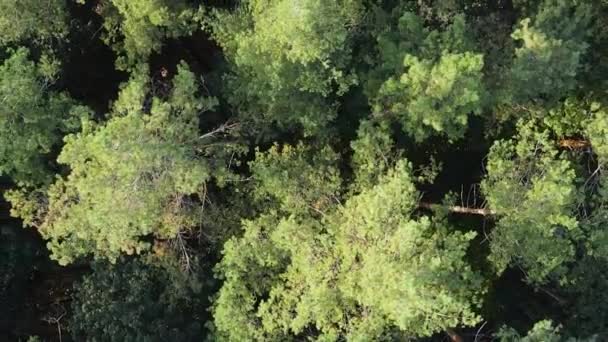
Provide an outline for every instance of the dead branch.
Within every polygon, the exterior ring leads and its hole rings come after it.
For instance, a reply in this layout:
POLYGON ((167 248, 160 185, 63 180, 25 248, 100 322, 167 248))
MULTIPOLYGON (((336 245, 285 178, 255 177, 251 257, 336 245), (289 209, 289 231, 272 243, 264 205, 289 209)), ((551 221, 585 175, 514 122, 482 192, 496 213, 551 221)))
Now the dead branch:
POLYGON ((200 136, 199 139, 211 138, 221 133, 225 133, 229 131, 238 127, 240 123, 236 122, 234 123, 224 123, 222 124, 217 128, 211 131, 200 136))

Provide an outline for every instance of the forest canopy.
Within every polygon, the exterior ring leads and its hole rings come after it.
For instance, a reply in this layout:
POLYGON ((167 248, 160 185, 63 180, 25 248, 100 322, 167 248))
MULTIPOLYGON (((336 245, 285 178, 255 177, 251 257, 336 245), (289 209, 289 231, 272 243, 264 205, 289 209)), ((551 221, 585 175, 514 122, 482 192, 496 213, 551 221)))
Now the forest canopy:
POLYGON ((0 247, 0 336, 9 341, 596 341, 608 340, 608 181, 604 179, 608 156, 608 1, 601 0, 0 0, 0 247))

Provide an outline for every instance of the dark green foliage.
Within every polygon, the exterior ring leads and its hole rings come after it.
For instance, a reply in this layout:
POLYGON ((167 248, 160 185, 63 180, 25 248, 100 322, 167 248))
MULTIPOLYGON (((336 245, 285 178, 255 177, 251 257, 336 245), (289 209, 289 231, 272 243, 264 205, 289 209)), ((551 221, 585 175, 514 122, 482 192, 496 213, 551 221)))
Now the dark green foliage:
POLYGON ((10 328, 10 325, 18 325, 17 318, 24 305, 26 298, 26 285, 28 280, 32 275, 36 266, 37 256, 41 251, 40 246, 34 241, 28 240, 28 235, 21 233, 22 228, 13 222, 2 222, 0 225, 0 318, 0 332, 10 328))
POLYGON ((521 335, 513 329, 509 328, 502 328, 497 335, 500 341, 505 342, 582 342, 590 342, 601 341, 597 336, 588 338, 578 339, 580 338, 569 337, 562 332, 562 328, 560 326, 556 326, 551 320, 544 320, 535 324, 531 330, 527 332, 527 334, 523 336, 521 335))
POLYGON ((541 2, 537 11, 534 16, 521 20, 517 25, 511 37, 521 45, 515 51, 515 57, 512 65, 507 74, 506 85, 507 89, 497 100, 504 103, 511 104, 523 103, 542 100, 551 101, 558 100, 577 88, 577 77, 583 70, 585 55, 589 46, 588 41, 592 32, 590 25, 592 18, 593 6, 586 1, 564 0, 546 0, 541 2))
POLYGON ((123 260, 113 265, 105 262, 94 264, 93 272, 76 285, 72 306, 73 312, 70 323, 72 335, 75 340, 102 341, 196 341, 203 339, 205 319, 203 283, 196 267, 193 274, 184 274, 177 264, 169 258, 144 261, 139 259, 123 260))

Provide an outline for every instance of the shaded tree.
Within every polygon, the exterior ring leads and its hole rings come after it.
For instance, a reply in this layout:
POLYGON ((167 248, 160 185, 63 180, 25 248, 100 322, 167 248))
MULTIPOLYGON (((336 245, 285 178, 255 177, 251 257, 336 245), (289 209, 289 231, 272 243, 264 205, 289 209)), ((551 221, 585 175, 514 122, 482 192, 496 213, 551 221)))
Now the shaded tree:
POLYGON ((58 66, 49 59, 43 58, 37 63, 31 60, 27 49, 9 50, 9 56, 0 66, 0 144, 0 174, 5 174, 22 184, 37 184, 48 181, 52 178, 47 156, 62 145, 63 135, 79 129, 81 119, 89 116, 90 112, 87 108, 80 106, 65 93, 54 91, 51 87, 59 71, 58 66))
POLYGON ((73 312, 70 321, 70 330, 74 340, 101 341, 198 341, 205 335, 204 327, 206 316, 204 304, 206 300, 204 291, 207 286, 199 267, 191 274, 184 274, 174 259, 170 255, 161 258, 137 259, 122 259, 114 265, 104 261, 94 264, 92 273, 84 277, 75 287, 74 299, 72 305, 73 312))

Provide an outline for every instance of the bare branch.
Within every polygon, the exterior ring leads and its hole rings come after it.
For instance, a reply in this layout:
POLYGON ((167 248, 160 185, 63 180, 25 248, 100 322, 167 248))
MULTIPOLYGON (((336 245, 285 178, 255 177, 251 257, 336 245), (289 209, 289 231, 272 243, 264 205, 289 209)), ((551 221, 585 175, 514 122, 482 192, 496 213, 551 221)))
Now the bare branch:
POLYGON ((239 123, 238 122, 230 123, 227 122, 222 124, 217 128, 211 131, 200 136, 199 139, 202 139, 211 138, 221 133, 225 133, 229 131, 238 127, 239 123))

